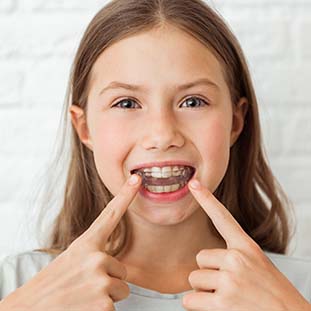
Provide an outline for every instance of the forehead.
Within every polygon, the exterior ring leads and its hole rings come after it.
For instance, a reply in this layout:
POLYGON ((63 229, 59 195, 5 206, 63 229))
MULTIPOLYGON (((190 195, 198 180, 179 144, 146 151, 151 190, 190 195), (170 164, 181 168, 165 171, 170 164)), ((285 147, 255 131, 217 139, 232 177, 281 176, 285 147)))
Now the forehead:
POLYGON ((130 82, 134 84, 144 85, 148 88, 152 89, 164 85, 168 87, 180 83, 191 81, 197 78, 207 77, 222 88, 227 88, 222 68, 218 60, 206 46, 196 39, 182 30, 172 27, 161 29, 155 29, 125 38, 113 44, 102 52, 94 64, 91 73, 91 84, 97 88, 101 87, 111 81, 118 80, 130 82))

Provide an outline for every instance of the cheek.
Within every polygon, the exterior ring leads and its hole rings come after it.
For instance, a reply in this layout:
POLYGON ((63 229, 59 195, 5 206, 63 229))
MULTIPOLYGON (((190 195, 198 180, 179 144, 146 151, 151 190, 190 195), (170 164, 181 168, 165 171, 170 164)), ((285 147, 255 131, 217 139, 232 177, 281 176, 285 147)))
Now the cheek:
POLYGON ((100 156, 103 161, 106 157, 111 158, 115 157, 118 153, 122 144, 118 143, 122 140, 124 143, 124 134, 121 126, 117 122, 113 122, 106 120, 102 120, 96 123, 96 125, 93 129, 92 137, 93 137, 94 152, 96 156, 100 156))
POLYGON ((230 150, 230 130, 224 123, 218 120, 214 122, 211 122, 208 128, 206 129, 207 131, 203 136, 199 147, 201 150, 200 152, 203 158, 203 163, 205 163, 204 169, 204 173, 210 182, 210 187, 216 188, 224 176, 229 162, 230 150))
POLYGON ((94 127, 91 131, 93 142, 94 158, 96 167, 102 181, 112 193, 114 193, 113 188, 117 187, 118 181, 124 179, 124 174, 120 171, 120 167, 122 167, 124 159, 128 150, 127 141, 128 143, 128 132, 121 123, 102 119, 100 122, 96 122, 94 127))
POLYGON ((204 149, 209 156, 213 159, 218 157, 228 152, 230 147, 230 136, 229 129, 225 126, 224 126, 223 122, 217 120, 217 121, 211 123, 207 130, 208 131, 204 134, 202 138, 204 149))

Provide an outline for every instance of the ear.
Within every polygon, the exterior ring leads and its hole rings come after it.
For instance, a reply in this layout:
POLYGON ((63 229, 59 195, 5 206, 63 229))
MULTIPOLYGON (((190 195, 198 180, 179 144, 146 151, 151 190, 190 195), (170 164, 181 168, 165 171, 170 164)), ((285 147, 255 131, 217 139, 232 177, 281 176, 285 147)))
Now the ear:
POLYGON ((70 109, 71 119, 72 123, 79 137, 81 142, 86 145, 89 149, 93 151, 93 147, 92 142, 89 136, 89 133, 85 116, 83 109, 76 105, 71 105, 69 111, 70 109))
POLYGON ((249 106, 247 99, 243 96, 236 105, 234 105, 233 115, 232 124, 231 134, 230 143, 231 148, 237 140, 239 136, 243 129, 244 125, 245 117, 248 110, 248 104, 249 106))

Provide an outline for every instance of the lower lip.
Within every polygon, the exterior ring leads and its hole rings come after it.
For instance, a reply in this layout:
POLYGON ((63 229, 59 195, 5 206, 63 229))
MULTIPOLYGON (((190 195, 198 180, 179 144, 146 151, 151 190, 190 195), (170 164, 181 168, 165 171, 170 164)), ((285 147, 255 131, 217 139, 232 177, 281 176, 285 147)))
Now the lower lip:
POLYGON ((155 193, 148 191, 145 187, 141 186, 139 192, 142 196, 150 200, 151 201, 159 203, 167 203, 176 201, 181 199, 186 196, 189 192, 188 186, 188 182, 184 187, 179 189, 179 190, 172 192, 164 193, 155 193))

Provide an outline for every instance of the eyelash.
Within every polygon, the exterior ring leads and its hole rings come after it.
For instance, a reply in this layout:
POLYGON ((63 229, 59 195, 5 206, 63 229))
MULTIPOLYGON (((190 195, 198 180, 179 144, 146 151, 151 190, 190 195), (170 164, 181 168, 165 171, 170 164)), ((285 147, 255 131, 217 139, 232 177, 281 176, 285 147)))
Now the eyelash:
MULTIPOLYGON (((199 97, 193 96, 191 97, 189 97, 184 100, 184 102, 185 102, 190 99, 197 99, 201 101, 207 106, 209 106, 209 103, 205 100, 199 97)), ((123 102, 125 101, 129 101, 136 102, 134 99, 130 98, 125 98, 121 100, 111 107, 116 107, 119 108, 116 106, 123 102)), ((195 109, 197 107, 190 107, 191 109, 195 109)), ((135 109, 133 108, 128 108, 131 109, 135 109)), ((120 108, 122 109, 121 106, 120 108)), ((124 109, 127 110, 129 109, 124 109)))

